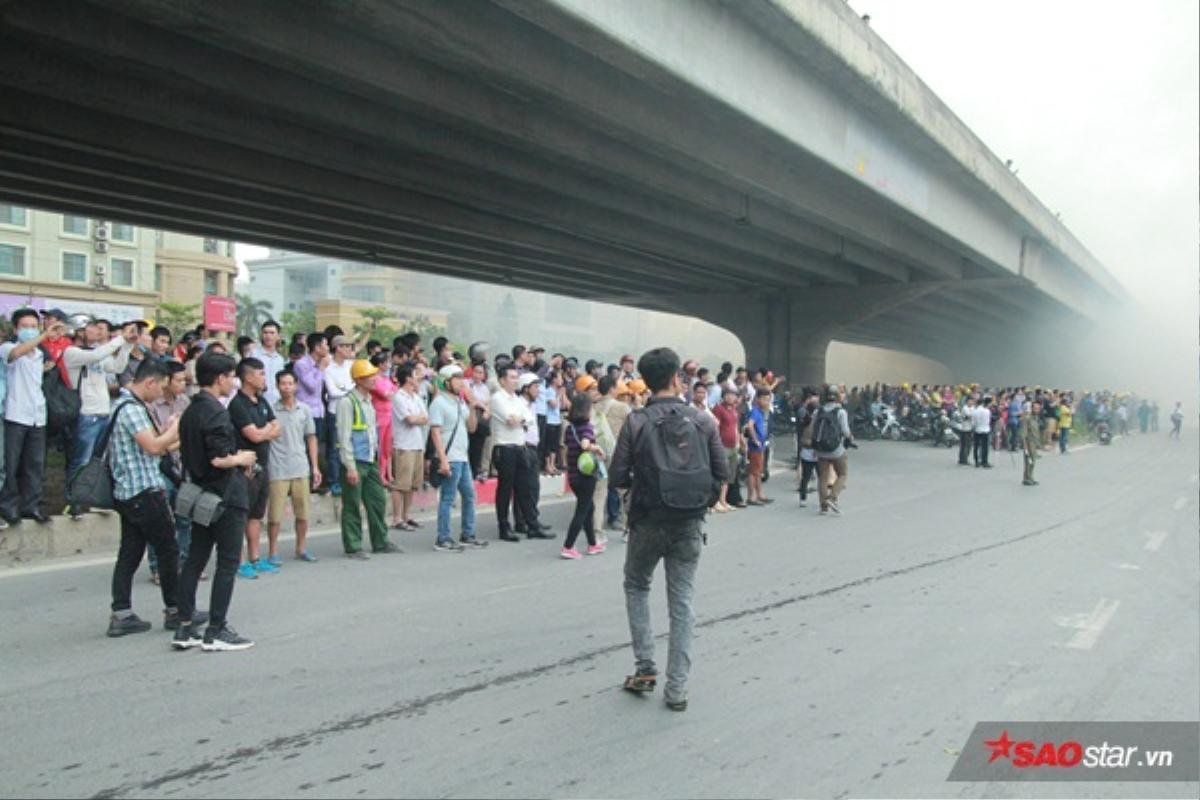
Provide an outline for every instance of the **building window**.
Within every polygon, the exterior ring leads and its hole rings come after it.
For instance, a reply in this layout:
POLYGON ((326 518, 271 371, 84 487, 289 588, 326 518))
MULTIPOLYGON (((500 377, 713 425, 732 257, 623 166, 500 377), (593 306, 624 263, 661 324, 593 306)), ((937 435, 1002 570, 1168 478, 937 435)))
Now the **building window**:
POLYGON ((207 295, 213 295, 218 294, 218 288, 219 280, 217 271, 211 270, 206 270, 204 276, 204 293, 207 295))
POLYGON ((163 268, 161 264, 155 264, 154 271, 154 291, 158 292, 162 292, 162 286, 163 268))
POLYGON ((135 230, 134 226, 127 224, 114 222, 111 226, 111 237, 113 241, 118 242, 131 244, 135 243, 135 230))
POLYGON ((74 215, 63 215, 62 220, 62 233, 67 235, 76 236, 87 236, 90 231, 90 220, 86 217, 74 215))
POLYGON ((70 282, 83 283, 87 281, 88 273, 87 254, 68 252, 63 252, 61 258, 61 277, 63 281, 70 282))
POLYGON ((19 246, 8 244, 0 244, 0 274, 13 275, 24 275, 25 271, 25 248, 19 246))
POLYGON ((203 241, 203 252, 214 255, 219 254, 219 244, 216 239, 206 238, 203 241))
POLYGON ((27 227, 28 221, 27 209, 7 204, 0 204, 0 224, 24 228, 27 227))
POLYGON ((134 261, 130 259, 116 258, 111 258, 110 263, 111 284, 115 286, 132 288, 134 284, 134 261))

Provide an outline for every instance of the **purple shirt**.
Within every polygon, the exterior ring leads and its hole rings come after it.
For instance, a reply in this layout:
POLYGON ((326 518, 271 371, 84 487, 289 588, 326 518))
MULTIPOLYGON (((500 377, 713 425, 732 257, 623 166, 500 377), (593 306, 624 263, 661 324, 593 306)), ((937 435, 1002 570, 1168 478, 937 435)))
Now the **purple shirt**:
POLYGON ((314 419, 323 419, 325 415, 325 406, 322 400, 322 391, 324 384, 323 370, 316 364, 310 355, 306 355, 295 362, 294 369, 297 380, 297 399, 308 407, 312 412, 314 419))
POLYGON ((568 475, 569 479, 575 479, 581 476, 578 467, 578 460, 582 451, 582 440, 595 441, 595 436, 591 421, 580 424, 579 423, 564 425, 567 454, 568 475))

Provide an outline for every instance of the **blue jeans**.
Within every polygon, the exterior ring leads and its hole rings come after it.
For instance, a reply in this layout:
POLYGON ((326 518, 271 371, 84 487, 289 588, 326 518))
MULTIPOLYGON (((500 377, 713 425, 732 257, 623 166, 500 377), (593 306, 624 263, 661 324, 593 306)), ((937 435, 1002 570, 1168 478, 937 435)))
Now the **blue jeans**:
POLYGON ((437 539, 438 543, 452 541, 450 530, 451 509, 456 489, 462 498, 461 540, 465 542, 474 538, 476 493, 469 462, 450 462, 450 476, 445 476, 440 488, 437 524, 437 539))
POLYGON ((94 447, 109 421, 109 415, 81 415, 76 421, 73 433, 73 438, 67 470, 68 479, 89 462, 93 453, 94 447))
POLYGON ((618 490, 610 487, 607 491, 606 497, 605 518, 605 522, 610 526, 616 526, 620 520, 621 514, 621 499, 618 490))
POLYGON ((1059 436, 1059 443, 1060 453, 1067 453, 1068 443, 1071 428, 1062 429, 1060 428, 1058 432, 1059 436))
MULTIPOLYGON (((173 513, 178 489, 172 485, 167 488, 167 502, 172 510, 176 539, 180 553, 185 554, 189 551, 191 539, 191 520, 173 513)), ((158 573, 158 559, 154 545, 148 545, 147 549, 149 566, 152 573, 158 573)), ((179 561, 180 569, 182 569, 182 561, 179 561)))

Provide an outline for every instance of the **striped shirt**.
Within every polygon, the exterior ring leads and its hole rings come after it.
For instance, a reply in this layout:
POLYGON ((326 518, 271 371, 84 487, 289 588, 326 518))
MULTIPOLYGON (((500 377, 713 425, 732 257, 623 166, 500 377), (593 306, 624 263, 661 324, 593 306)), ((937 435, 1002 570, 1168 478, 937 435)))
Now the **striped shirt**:
POLYGON ((571 479, 578 478, 580 474, 578 466, 579 457, 582 452, 582 440, 595 441, 595 434, 591 422, 575 423, 564 426, 567 452, 568 477, 571 479))
POLYGON ((112 474, 114 499, 127 500, 149 489, 167 490, 166 480, 159 468, 161 456, 154 456, 144 451, 134 438, 140 431, 154 428, 146 407, 132 395, 128 389, 122 389, 116 404, 113 417, 113 427, 108 447, 109 464, 112 474))

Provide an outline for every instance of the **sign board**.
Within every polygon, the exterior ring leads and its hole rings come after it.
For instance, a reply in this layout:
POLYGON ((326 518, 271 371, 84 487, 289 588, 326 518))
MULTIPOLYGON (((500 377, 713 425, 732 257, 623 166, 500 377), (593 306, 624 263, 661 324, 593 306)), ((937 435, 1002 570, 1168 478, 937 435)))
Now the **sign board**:
POLYGON ((236 328, 236 317, 237 311, 236 302, 233 298, 213 296, 205 296, 204 303, 204 323, 207 330, 211 332, 234 332, 236 328))

